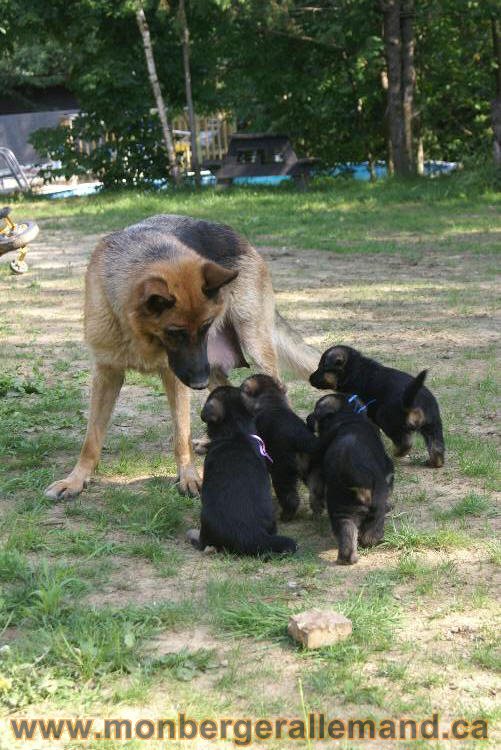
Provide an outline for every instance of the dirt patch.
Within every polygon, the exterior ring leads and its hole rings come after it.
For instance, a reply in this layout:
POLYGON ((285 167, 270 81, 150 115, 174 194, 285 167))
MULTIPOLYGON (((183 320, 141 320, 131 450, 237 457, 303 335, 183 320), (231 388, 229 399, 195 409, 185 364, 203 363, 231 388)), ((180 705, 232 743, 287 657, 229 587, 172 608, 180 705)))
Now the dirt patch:
MULTIPOLYGON (((310 344, 321 350, 337 342, 353 345, 393 365, 414 372, 430 367, 430 385, 440 400, 448 439, 467 437, 481 445, 496 438, 493 392, 493 352, 499 326, 492 254, 458 252, 472 234, 454 235, 455 249, 439 251, 405 233, 405 243, 416 241, 411 253, 352 254, 323 252, 261 247, 272 274, 279 308, 310 344)), ((372 575, 394 577, 404 556, 401 550, 382 546, 363 554, 355 567, 336 566, 337 553, 327 519, 311 520, 305 497, 298 519, 283 529, 300 541, 300 556, 277 566, 227 561, 220 556, 205 557, 185 546, 182 529, 175 538, 161 543, 179 555, 175 575, 165 578, 148 559, 121 553, 113 556, 107 575, 83 601, 94 607, 194 602, 203 621, 162 632, 147 645, 154 654, 214 649, 223 666, 197 676, 191 684, 158 685, 148 707, 153 713, 198 704, 223 712, 226 706, 293 713, 302 715, 296 681, 315 667, 315 656, 309 658, 283 643, 233 639, 211 628, 205 605, 211 580, 253 584, 273 576, 280 580, 268 600, 329 606, 354 593, 364 595, 372 575), (287 586, 288 581, 299 582, 293 594, 287 586)), ((498 685, 493 672, 472 662, 472 652, 484 643, 486 629, 494 620, 494 598, 501 581, 483 542, 500 520, 489 513, 450 520, 451 528, 472 538, 468 548, 422 549, 411 550, 425 572, 422 582, 410 574, 395 583, 392 592, 403 614, 393 644, 383 653, 374 653, 360 669, 370 686, 380 687, 389 705, 401 705, 404 697, 452 714, 460 705, 490 712, 498 685), (383 662, 407 667, 407 676, 396 681, 380 675, 383 662)), ((28 375, 38 367, 51 384, 72 379, 85 395, 81 426, 68 432, 79 441, 84 434, 89 363, 82 338, 83 272, 98 235, 82 237, 62 229, 42 231, 39 240, 29 249, 30 274, 15 278, 2 273, 10 258, 0 258, 0 353, 10 369, 28 375)), ((112 421, 99 474, 84 497, 90 511, 103 511, 102 491, 109 488, 142 489, 150 476, 172 476, 171 425, 165 397, 153 382, 132 378, 124 387, 112 421), (137 458, 125 470, 122 456, 137 458), (151 455, 162 458, 155 465, 146 463, 151 455)), ((418 439, 409 459, 399 461, 394 507, 387 528, 404 520, 422 533, 437 529, 437 512, 448 510, 470 491, 487 496, 493 508, 499 499, 482 465, 465 472, 460 448, 450 448, 444 470, 426 469, 424 447, 418 439)), ((59 504, 45 510, 46 532, 97 528, 59 504)), ((383 711, 380 705, 368 702, 367 690, 358 703, 346 701, 340 707, 327 690, 315 700, 335 716, 383 711)), ((304 416, 320 394, 306 384, 291 379, 289 387, 295 407, 304 416)), ((78 448, 48 454, 43 464, 68 472, 78 448)), ((144 718, 145 706, 123 700, 119 715, 144 718)), ((105 539, 121 545, 131 541, 131 536, 120 529, 107 529, 105 539)), ((198 415, 204 394, 192 398, 194 435, 203 434, 198 415)), ((102 697, 106 712, 112 699, 112 687, 102 697)), ((58 715, 46 705, 33 715, 58 715)), ((1 639, 14 641, 17 631, 9 628, 1 639)), ((43 437, 43 429, 27 433, 28 440, 43 437)), ((197 507, 186 510, 186 520, 197 518, 197 507)), ((491 243, 494 234, 486 232, 478 241, 491 243)), ((41 555, 34 551, 29 557, 35 562, 41 555)))

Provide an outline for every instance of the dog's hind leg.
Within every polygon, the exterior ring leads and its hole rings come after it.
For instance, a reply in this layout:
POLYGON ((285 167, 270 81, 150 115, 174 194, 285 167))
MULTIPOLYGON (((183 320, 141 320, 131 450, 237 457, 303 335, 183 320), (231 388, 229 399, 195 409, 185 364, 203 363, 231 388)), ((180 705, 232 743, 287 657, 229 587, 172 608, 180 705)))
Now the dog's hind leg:
POLYGON ((358 529, 356 523, 350 518, 340 518, 333 523, 333 530, 336 536, 338 543, 338 554, 337 563, 345 565, 353 564, 358 561, 357 549, 358 533, 358 529))
POLYGON ((270 471, 273 487, 278 501, 281 508, 281 521, 289 521, 293 519, 300 505, 300 498, 298 492, 298 473, 295 467, 295 462, 290 461, 282 465, 272 465, 270 471))
POLYGON ((413 441, 413 432, 404 432, 397 438, 391 437, 394 444, 394 453, 395 457, 403 457, 409 454, 412 447, 413 441))
POLYGON ((179 485, 181 493, 195 495, 199 493, 201 486, 201 479, 194 465, 191 440, 190 409, 190 389, 186 386, 168 369, 161 369, 160 375, 165 388, 171 412, 173 424, 174 452, 179 475, 179 485))
POLYGON ((117 398, 124 380, 124 371, 97 364, 93 375, 87 431, 78 462, 70 474, 65 479, 54 482, 45 491, 45 495, 54 499, 67 499, 76 496, 81 493, 89 481, 93 471, 98 463, 106 430, 117 398))
POLYGON ((309 490, 309 502, 312 513, 315 516, 320 516, 325 508, 325 485, 322 473, 321 467, 317 465, 312 467, 307 476, 305 482, 309 490))
POLYGON ((445 449, 442 428, 441 424, 434 423, 432 424, 426 424, 421 428, 420 432, 426 444, 429 455, 429 465, 434 468, 440 468, 444 465, 445 457, 445 449))

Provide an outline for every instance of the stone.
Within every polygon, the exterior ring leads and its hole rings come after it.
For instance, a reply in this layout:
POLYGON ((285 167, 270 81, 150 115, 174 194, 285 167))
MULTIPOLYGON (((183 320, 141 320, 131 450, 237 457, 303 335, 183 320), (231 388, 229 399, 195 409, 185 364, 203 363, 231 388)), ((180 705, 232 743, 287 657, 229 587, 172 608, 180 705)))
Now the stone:
POLYGON ((307 648, 312 649, 332 645, 349 637, 352 632, 352 624, 350 620, 341 614, 331 611, 311 610, 291 616, 288 626, 288 633, 293 639, 307 648))

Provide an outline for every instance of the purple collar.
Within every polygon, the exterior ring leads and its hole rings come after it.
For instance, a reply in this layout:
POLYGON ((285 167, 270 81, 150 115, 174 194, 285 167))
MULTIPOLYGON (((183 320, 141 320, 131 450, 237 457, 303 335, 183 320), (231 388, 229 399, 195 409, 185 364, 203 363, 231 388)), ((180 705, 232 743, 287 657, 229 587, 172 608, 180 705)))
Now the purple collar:
POLYGON ((255 439, 257 441, 259 448, 260 455, 262 456, 272 463, 273 463, 273 460, 267 452, 265 444, 261 437, 256 434, 250 434, 250 437, 255 439))

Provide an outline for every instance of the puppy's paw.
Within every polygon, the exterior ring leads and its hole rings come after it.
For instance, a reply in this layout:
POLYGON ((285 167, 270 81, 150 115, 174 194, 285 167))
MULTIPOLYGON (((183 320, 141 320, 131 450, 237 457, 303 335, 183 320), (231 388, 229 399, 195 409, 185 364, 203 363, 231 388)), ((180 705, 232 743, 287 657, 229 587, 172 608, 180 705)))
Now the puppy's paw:
POLYGON ((190 465, 180 468, 178 483, 180 493, 184 495, 195 496, 199 495, 202 487, 202 480, 194 466, 190 465))
POLYGON ((336 563, 339 565, 352 565, 358 562, 358 555, 355 553, 353 553, 347 557, 340 557, 338 556, 336 563))
POLYGON ((382 542, 382 537, 376 533, 371 531, 367 531, 362 533, 359 537, 359 543, 363 548, 367 548, 375 546, 382 542))
POLYGON ((66 479, 56 481, 49 485, 44 492, 44 495, 54 500, 67 500, 78 496, 87 486, 89 480, 81 475, 72 473, 65 478, 66 479))
POLYGON ((199 547, 200 531, 201 530, 193 528, 188 530, 185 535, 186 541, 196 547, 199 547))
POLYGON ((432 468, 442 468, 445 462, 444 453, 431 453, 428 462, 428 466, 432 468))

